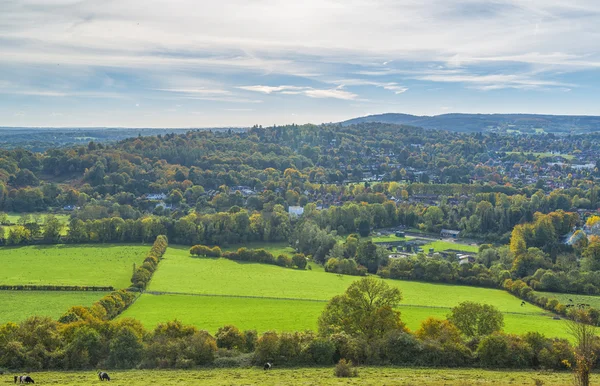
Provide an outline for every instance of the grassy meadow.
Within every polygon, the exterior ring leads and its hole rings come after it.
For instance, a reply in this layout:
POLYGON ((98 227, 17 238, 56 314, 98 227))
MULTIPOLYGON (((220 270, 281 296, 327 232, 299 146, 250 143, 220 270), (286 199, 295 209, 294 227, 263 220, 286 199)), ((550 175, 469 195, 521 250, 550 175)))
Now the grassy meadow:
POLYGON ((104 286, 112 286, 116 288, 124 288, 129 286, 134 263, 140 265, 151 247, 142 245, 131 245, 99 244, 97 245, 60 245, 38 246, 8 247, 0 248, 0 284, 61 285, 104 286))
MULTIPOLYGON (((209 386, 242 385, 323 385, 406 385, 452 386, 491 385, 534 385, 536 379, 546 386, 558 386, 572 383, 572 374, 568 372, 530 371, 494 371, 478 369, 431 369, 384 367, 358 367, 358 378, 336 378, 333 374, 333 367, 306 368, 274 369, 268 372, 258 368, 230 369, 170 370, 146 370, 108 371, 111 377, 110 384, 114 386, 131 386, 162 385, 166 386, 183 385, 205 385, 209 386)), ((39 372, 30 374, 37 384, 49 384, 71 386, 102 384, 94 371, 78 372, 39 372)), ((0 384, 12 383, 13 374, 8 373, 0 377, 0 384)), ((592 375, 592 382, 596 381, 597 375, 592 375)))
POLYGON ((11 322, 19 322, 33 315, 40 316, 46 316, 56 319, 66 312, 70 307, 76 305, 89 306, 106 294, 102 292, 85 292, 63 291, 0 291, 0 324, 11 322))
POLYGON ((427 253, 431 247, 436 252, 444 251, 450 249, 454 250, 458 250, 466 252, 476 253, 480 250, 478 246, 469 245, 458 243, 446 241, 435 241, 425 245, 421 247, 427 253))
POLYGON ((561 303, 566 305, 571 304, 588 304, 592 307, 596 308, 600 308, 600 296, 588 295, 568 294, 564 293, 542 292, 537 292, 538 295, 547 297, 548 299, 555 298, 561 303))
MULTIPOLYGON (((45 219, 50 213, 43 212, 45 213, 32 213, 28 214, 22 213, 7 213, 7 219, 9 223, 14 225, 1 226, 4 231, 4 236, 7 237, 11 228, 18 223, 19 219, 24 216, 31 216, 37 219, 40 224, 44 223, 45 219)), ((68 227, 70 215, 66 214, 53 214, 64 226, 60 232, 62 236, 66 236, 68 232, 68 227)))
MULTIPOLYGON (((342 293, 357 277, 331 274, 319 269, 301 271, 272 265, 231 261, 226 259, 204 258, 194 258, 189 255, 188 248, 170 246, 149 286, 147 291, 171 293, 161 295, 145 294, 120 317, 134 317, 150 328, 159 323, 177 318, 182 321, 212 332, 226 324, 233 324, 244 329, 291 331, 316 328, 318 318, 327 301, 332 297, 342 293)), ((521 300, 503 290, 408 281, 386 280, 389 284, 401 288, 403 299, 400 309, 404 322, 412 329, 418 328, 420 322, 430 316, 445 318, 452 307, 464 301, 470 301, 492 304, 505 314, 505 331, 513 333, 523 333, 529 331, 540 331, 549 336, 567 337, 562 320, 552 320, 552 314, 530 304, 521 306, 521 300)))
MULTIPOLYGON (((46 217, 51 214, 46 212, 38 213, 7 213, 7 217, 8 221, 12 224, 17 224, 20 218, 24 216, 30 216, 39 219, 39 222, 43 223, 46 217)), ((66 214, 53 214, 56 218, 62 222, 62 223, 67 224, 69 220, 70 215, 66 214)))

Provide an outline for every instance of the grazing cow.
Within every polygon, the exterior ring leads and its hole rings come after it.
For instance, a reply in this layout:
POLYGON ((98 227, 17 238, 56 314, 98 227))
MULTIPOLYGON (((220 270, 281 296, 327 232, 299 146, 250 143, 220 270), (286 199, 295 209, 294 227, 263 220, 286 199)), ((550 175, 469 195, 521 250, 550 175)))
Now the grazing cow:
POLYGON ((107 380, 105 381, 110 381, 110 376, 105 372, 98 372, 99 379, 102 381, 107 380))
POLYGON ((263 368, 265 370, 270 370, 272 368, 272 364, 269 362, 265 363, 265 364, 263 368))
POLYGON ((573 300, 571 299, 569 299, 569 302, 573 302, 573 300))
POLYGON ((23 383, 30 384, 28 383, 35 384, 34 380, 29 376, 27 375, 25 376, 16 376, 14 377, 14 381, 16 384, 18 379, 19 383, 23 383))
POLYGON ((525 305, 526 304, 523 300, 521 303, 521 307, 525 305))

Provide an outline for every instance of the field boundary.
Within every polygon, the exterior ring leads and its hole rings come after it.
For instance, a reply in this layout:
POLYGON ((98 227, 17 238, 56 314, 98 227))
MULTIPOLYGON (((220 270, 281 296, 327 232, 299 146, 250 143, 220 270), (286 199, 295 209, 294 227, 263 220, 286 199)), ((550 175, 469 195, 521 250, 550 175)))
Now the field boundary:
POLYGON ((115 288, 111 286, 78 286, 56 285, 0 285, 0 291, 63 291, 70 292, 68 291, 87 292, 110 292, 115 290, 115 288))

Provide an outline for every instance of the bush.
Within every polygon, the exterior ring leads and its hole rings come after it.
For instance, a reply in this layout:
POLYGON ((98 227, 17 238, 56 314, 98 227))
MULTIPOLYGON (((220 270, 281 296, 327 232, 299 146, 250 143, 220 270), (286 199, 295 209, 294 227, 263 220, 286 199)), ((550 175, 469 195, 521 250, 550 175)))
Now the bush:
POLYGON ((400 331, 392 331, 384 337, 383 344, 383 355, 385 360, 394 365, 411 365, 417 362, 423 350, 422 344, 416 339, 414 335, 400 331))
POLYGON ((357 369, 353 368, 352 363, 349 361, 344 360, 346 359, 341 359, 336 366, 334 371, 334 375, 337 377, 349 378, 350 377, 357 377, 358 373, 357 369))
POLYGON ((484 337, 481 341, 478 347, 477 352, 480 362, 483 367, 500 368, 521 368, 530 366, 534 358, 533 350, 530 345, 521 338, 513 335, 508 335, 500 333, 497 333, 484 337))
POLYGON ((273 362, 277 358, 279 351, 279 337, 277 333, 273 331, 269 331, 264 333, 257 341, 256 349, 254 353, 254 362, 260 364, 267 362, 273 362))
POLYGON ((327 339, 318 338, 311 341, 308 346, 307 350, 313 363, 317 365, 330 365, 334 363, 334 357, 336 350, 334 343, 327 339))
POLYGON ((240 332, 238 328, 232 325, 230 325, 219 328, 216 334, 216 343, 219 348, 233 349, 237 349, 242 350, 245 346, 245 342, 244 335, 240 332))
POLYGON ((306 268, 307 264, 307 260, 305 255, 300 253, 298 253, 293 255, 292 260, 293 265, 297 267, 299 269, 303 270, 306 268))
POLYGON ((283 254, 279 254, 281 255, 277 256, 276 262, 278 266, 285 267, 292 267, 293 264, 292 259, 288 256, 283 254))

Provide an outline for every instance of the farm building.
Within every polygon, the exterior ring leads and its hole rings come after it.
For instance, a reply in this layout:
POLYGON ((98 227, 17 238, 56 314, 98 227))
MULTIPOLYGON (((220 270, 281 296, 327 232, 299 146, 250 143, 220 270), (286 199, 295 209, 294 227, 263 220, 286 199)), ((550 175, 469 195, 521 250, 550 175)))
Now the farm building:
POLYGON ((475 263, 475 259, 473 256, 464 254, 458 254, 457 256, 460 265, 471 263, 475 263))
POLYGON ((446 238, 455 238, 455 239, 459 237, 460 231, 456 230, 441 229, 440 236, 446 238))

